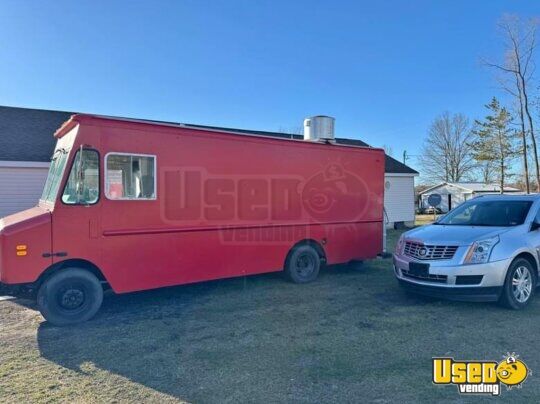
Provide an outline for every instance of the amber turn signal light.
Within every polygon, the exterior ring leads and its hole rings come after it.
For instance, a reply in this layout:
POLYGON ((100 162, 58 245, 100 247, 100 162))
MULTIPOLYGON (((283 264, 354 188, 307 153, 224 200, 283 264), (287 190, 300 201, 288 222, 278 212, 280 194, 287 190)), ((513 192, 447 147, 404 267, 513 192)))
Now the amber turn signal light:
POLYGON ((19 256, 26 256, 27 254, 27 245, 17 245, 16 248, 16 255, 19 256))

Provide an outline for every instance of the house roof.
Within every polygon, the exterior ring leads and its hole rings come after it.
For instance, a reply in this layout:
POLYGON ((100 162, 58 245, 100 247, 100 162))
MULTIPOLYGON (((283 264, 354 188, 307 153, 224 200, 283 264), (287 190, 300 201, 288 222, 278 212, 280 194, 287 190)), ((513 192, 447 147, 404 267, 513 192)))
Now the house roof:
MULTIPOLYGON (((53 151, 55 142, 53 135, 56 130, 76 112, 55 111, 4 106, 0 106, 0 160, 15 161, 25 161, 48 162, 53 151)), ((276 132, 221 127, 191 124, 183 124, 184 126, 259 135, 284 138, 303 139, 301 135, 276 132)), ((418 172, 386 154, 385 165, 385 173, 391 173, 417 175, 418 172)), ((357 139, 341 138, 335 138, 338 144, 370 147, 367 143, 357 139)), ((152 121, 150 122, 176 124, 172 122, 152 121)))
POLYGON ((0 160, 15 161, 49 162, 54 148, 55 140, 52 134, 73 114, 68 112, 31 109, 0 106, 0 160))
MULTIPOLYGON (((500 185, 495 183, 471 182, 443 182, 436 185, 428 188, 420 192, 419 191, 419 195, 425 194, 430 192, 436 189, 446 185, 459 188, 469 193, 500 193, 500 185)), ((504 192, 521 192, 521 190, 513 187, 505 186, 504 188, 504 192)))

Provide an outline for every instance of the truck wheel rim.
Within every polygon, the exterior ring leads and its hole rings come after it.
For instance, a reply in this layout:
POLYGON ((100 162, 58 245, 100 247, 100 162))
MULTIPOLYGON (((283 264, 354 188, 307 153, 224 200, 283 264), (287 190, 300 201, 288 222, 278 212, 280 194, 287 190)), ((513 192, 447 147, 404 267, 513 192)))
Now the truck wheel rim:
POLYGON ((298 257, 296 261, 295 266, 296 271, 299 276, 304 278, 308 277, 312 274, 315 269, 316 264, 314 258, 311 254, 305 253, 307 254, 302 254, 298 257))
POLYGON ((521 266, 516 269, 512 278, 512 291, 514 296, 518 302, 522 303, 526 302, 529 298, 531 294, 532 288, 532 277, 530 272, 528 268, 524 266, 521 266))
POLYGON ((61 290, 58 296, 60 306, 65 310, 69 311, 79 309, 85 302, 85 294, 83 288, 75 287, 68 287, 61 290))

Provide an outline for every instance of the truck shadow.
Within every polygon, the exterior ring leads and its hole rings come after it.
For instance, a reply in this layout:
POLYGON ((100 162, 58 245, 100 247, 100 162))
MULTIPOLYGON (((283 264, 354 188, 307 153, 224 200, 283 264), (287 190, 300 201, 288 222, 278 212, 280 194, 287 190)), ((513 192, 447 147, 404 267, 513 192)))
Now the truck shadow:
MULTIPOLYGON (((239 394, 245 386, 239 386, 238 372, 250 372, 257 349, 251 345, 255 333, 263 327, 269 333, 274 318, 265 317, 263 303, 266 298, 269 307, 284 296, 283 289, 292 291, 295 285, 285 282, 280 274, 265 274, 251 277, 214 281, 122 295, 107 292, 100 312, 93 321, 72 327, 56 327, 46 322, 40 324, 37 334, 38 347, 42 357, 72 371, 83 374, 99 369, 128 379, 133 382, 178 399, 190 401, 221 402, 224 396, 239 400, 243 397, 239 394)), ((25 298, 19 302, 28 307, 36 307, 25 298)), ((264 400, 263 388, 259 400, 264 400)))
MULTIPOLYGON (((388 317, 396 307, 408 307, 420 313, 431 301, 411 298, 399 290, 388 276, 377 269, 367 268, 360 270, 323 271, 318 281, 307 285, 296 285, 285 282, 279 273, 217 281, 123 295, 107 294, 101 311, 93 321, 74 327, 58 328, 44 322, 40 324, 37 335, 39 349, 42 357, 63 367, 82 374, 90 374, 98 369, 126 378, 138 384, 178 399, 197 402, 248 401, 266 401, 271 397, 277 401, 305 400, 297 383, 312 385, 312 381, 322 377, 321 383, 313 388, 321 391, 314 396, 320 398, 330 391, 323 376, 329 372, 329 380, 344 372, 350 377, 374 359, 371 347, 378 339, 377 332, 387 327, 388 317), (349 337, 342 339, 345 333, 355 340, 367 332, 371 333, 364 348, 354 354, 354 362, 349 356, 349 337), (340 369, 335 369, 335 357, 342 361, 340 369), (269 385, 273 391, 269 397, 269 385)), ((400 324, 403 315, 396 312, 395 319, 400 324)))

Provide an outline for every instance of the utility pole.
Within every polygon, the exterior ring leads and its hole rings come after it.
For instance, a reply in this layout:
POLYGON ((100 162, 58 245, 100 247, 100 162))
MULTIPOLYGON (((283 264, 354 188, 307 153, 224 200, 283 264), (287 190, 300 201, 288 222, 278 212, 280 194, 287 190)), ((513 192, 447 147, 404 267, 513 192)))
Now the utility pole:
POLYGON ((406 163, 409 157, 407 154, 407 152, 405 149, 403 152, 403 164, 407 165, 406 164, 406 163))

